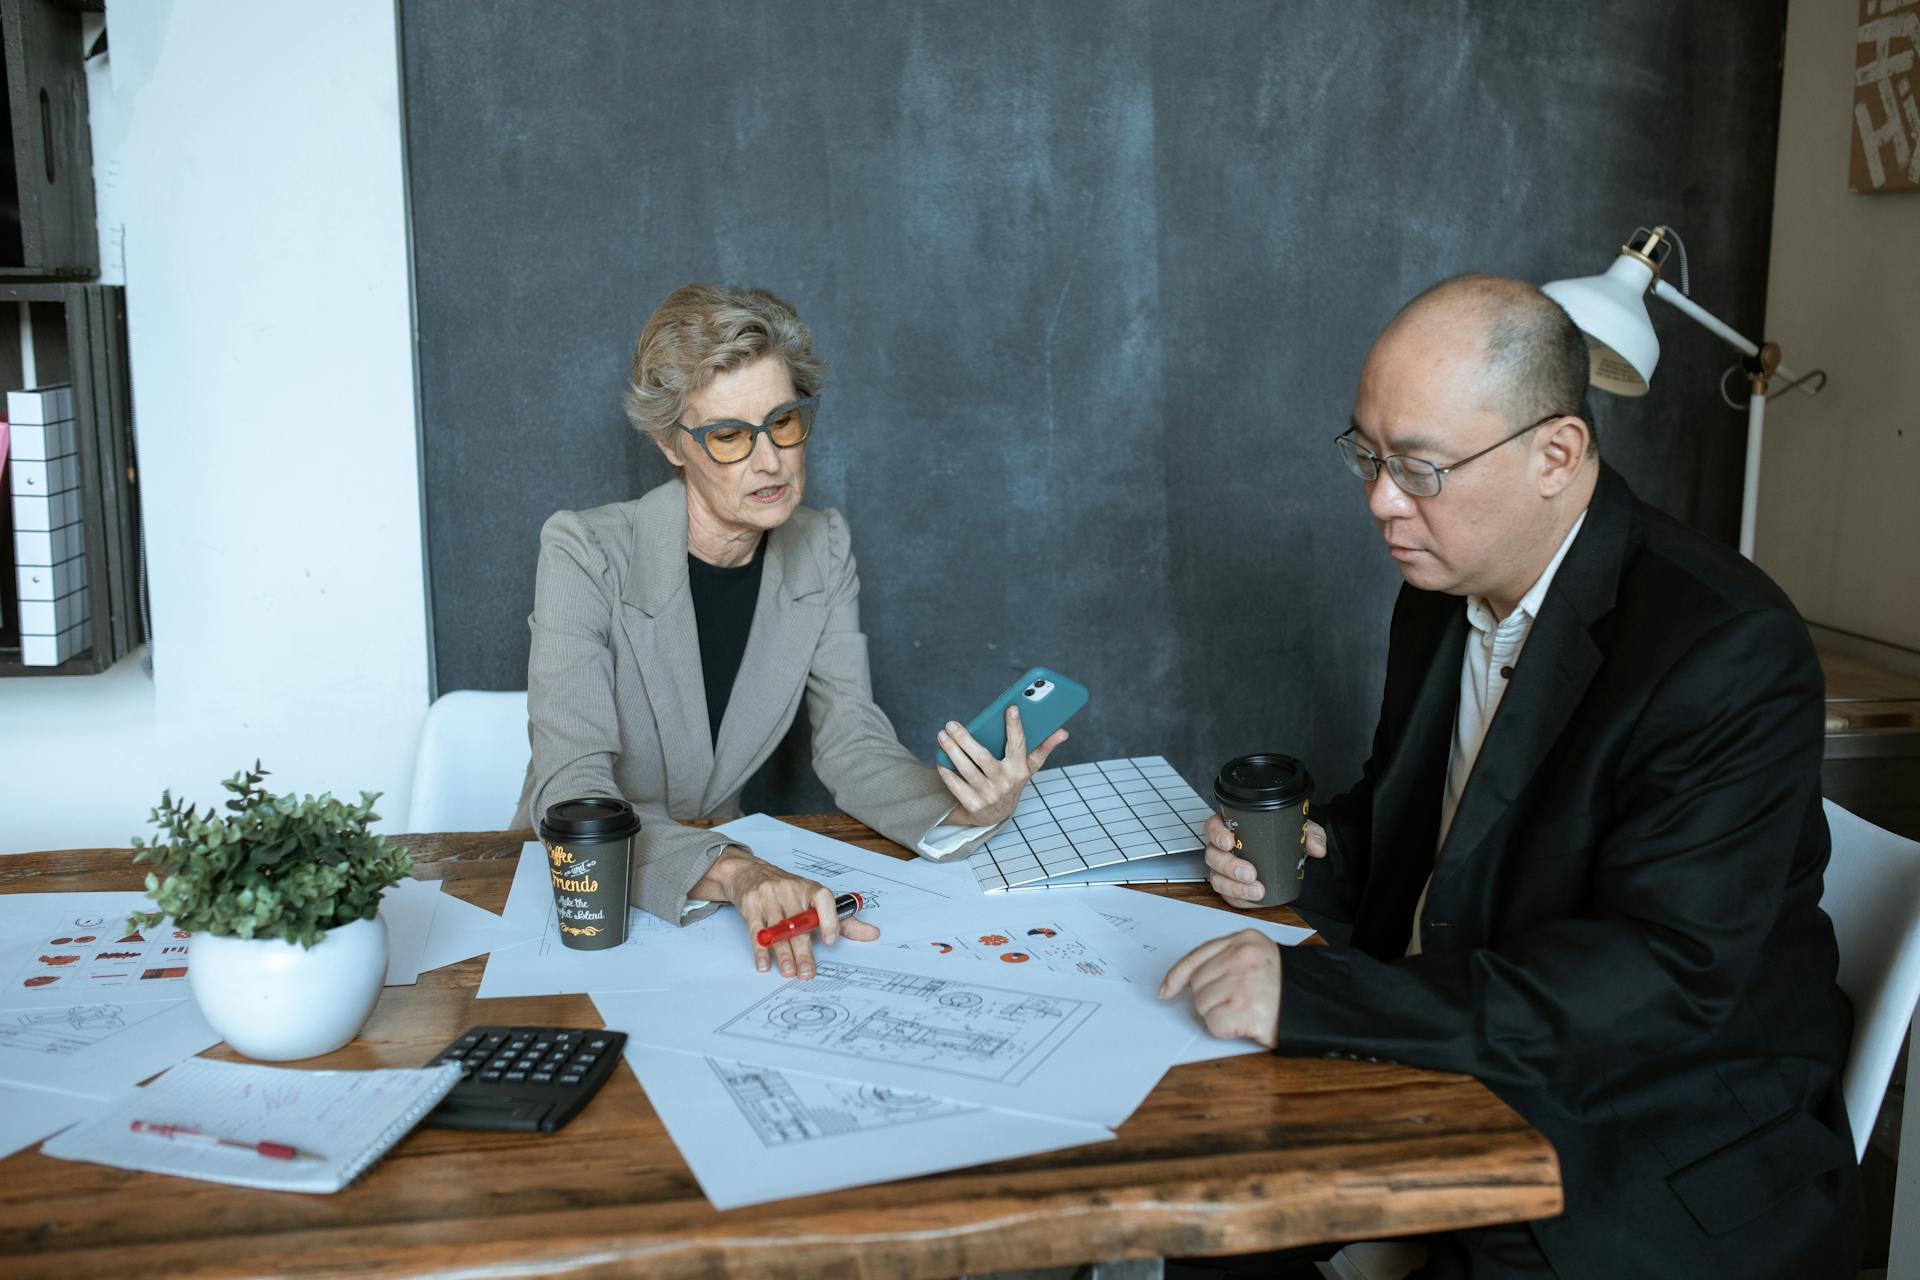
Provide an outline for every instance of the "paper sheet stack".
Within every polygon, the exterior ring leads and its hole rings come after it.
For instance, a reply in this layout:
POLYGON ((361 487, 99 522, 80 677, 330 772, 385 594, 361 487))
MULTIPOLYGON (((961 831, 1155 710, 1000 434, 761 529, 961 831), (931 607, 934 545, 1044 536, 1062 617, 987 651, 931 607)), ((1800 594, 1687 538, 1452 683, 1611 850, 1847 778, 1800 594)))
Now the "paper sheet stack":
MULTIPOLYGON (((167 922, 156 928, 129 929, 128 916, 153 904, 140 892, 26 893, 0 896, 0 1159, 99 1112, 130 1087, 215 1045, 221 1039, 201 1017, 188 989, 188 935, 167 922)), ((494 914, 441 891, 439 881, 408 879, 387 891, 380 910, 389 935, 388 985, 411 984, 422 973, 531 936, 494 914)))
MULTIPOLYGON (((1243 917, 1118 888, 1090 888, 1073 895, 984 895, 967 867, 892 860, 759 815, 719 828, 763 858, 841 891, 861 891, 881 940, 815 948, 816 974, 810 981, 753 971, 744 924, 729 908, 683 929, 637 915, 627 943, 603 952, 569 952, 559 945, 540 845, 528 845, 505 914, 536 941, 491 956, 481 995, 588 991, 609 1028, 629 1034, 628 1060, 712 1203, 721 1208, 899 1178, 1107 1139, 1175 1063, 1257 1048, 1207 1037, 1185 1000, 1160 1002, 1155 991, 1168 966, 1193 946, 1251 923, 1243 917)), ((1309 932, 1253 922, 1284 944, 1309 932)))

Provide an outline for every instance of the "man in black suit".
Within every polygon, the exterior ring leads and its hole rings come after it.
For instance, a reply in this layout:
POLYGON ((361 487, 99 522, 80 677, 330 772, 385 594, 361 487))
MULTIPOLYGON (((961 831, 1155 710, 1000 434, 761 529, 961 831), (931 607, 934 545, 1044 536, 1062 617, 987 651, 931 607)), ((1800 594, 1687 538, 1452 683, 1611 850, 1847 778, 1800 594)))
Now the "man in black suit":
MULTIPOLYGON (((1250 930, 1199 947, 1170 971, 1162 995, 1188 990, 1216 1035, 1251 1037, 1281 1053, 1391 1061, 1476 1075, 1551 1140, 1561 1160, 1566 1209, 1553 1219, 1436 1239, 1421 1276, 1851 1277, 1862 1245, 1858 1175, 1838 1084, 1851 1028, 1830 922, 1818 907, 1829 847, 1819 791, 1823 680, 1803 624, 1783 594, 1751 563, 1642 504, 1599 456, 1585 399, 1588 349, 1564 312, 1530 285, 1483 275, 1446 281, 1407 305, 1376 342, 1362 373, 1351 427, 1338 442, 1405 581, 1393 614, 1381 717, 1360 783, 1313 813, 1303 837, 1313 858, 1299 905, 1353 925, 1349 945, 1284 951, 1250 930)), ((1208 828, 1213 886, 1232 903, 1247 906, 1264 891, 1217 814, 1208 828)))

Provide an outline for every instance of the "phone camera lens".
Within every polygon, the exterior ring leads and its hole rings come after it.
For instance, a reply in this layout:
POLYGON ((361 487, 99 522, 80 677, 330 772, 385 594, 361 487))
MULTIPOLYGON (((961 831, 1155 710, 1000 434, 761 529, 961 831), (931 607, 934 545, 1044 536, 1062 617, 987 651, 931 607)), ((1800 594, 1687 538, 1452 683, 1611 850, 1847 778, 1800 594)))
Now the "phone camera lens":
POLYGON ((1023 696, 1030 698, 1035 697, 1035 691, 1032 687, 1024 691, 1023 696))

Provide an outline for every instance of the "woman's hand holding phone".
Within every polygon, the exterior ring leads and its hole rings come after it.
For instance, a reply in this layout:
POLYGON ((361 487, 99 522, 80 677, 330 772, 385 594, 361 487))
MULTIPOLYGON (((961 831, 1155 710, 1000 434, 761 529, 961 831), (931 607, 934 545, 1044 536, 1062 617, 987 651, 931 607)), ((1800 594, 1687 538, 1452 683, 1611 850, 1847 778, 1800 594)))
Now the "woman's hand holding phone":
POLYGON ((1004 759, 998 759, 958 722, 950 721, 936 737, 951 766, 936 764, 937 773, 958 804, 945 821, 970 826, 994 826, 1011 816, 1031 775, 1039 770, 1053 750, 1070 736, 1065 729, 1057 730, 1029 752, 1017 705, 1005 709, 1007 750, 1004 759))

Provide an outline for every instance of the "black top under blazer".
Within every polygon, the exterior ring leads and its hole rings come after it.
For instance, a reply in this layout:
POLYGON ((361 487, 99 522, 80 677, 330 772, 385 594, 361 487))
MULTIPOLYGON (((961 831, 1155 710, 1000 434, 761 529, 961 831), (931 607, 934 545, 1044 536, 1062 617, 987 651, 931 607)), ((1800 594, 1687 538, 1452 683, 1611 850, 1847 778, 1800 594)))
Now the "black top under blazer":
POLYGON ((1603 462, 1585 523, 1556 573, 1436 859, 1442 793, 1469 626, 1461 597, 1403 587, 1393 614, 1382 713, 1361 782, 1314 813, 1328 829, 1328 857, 1311 865, 1300 905, 1353 923, 1351 945, 1285 951, 1279 1052, 1374 1058, 1475 1075, 1552 1141, 1562 1163, 1564 1214, 1532 1224, 1539 1246, 1562 1277, 1851 1277, 1861 1249, 1862 1211, 1852 1141, 1838 1087, 1853 1015, 1837 984, 1834 930, 1819 905, 1830 844, 1820 799, 1824 682, 1803 623, 1781 591, 1749 561, 1643 504, 1603 462), (1432 872, 1418 956, 1406 957, 1415 906, 1432 872))

